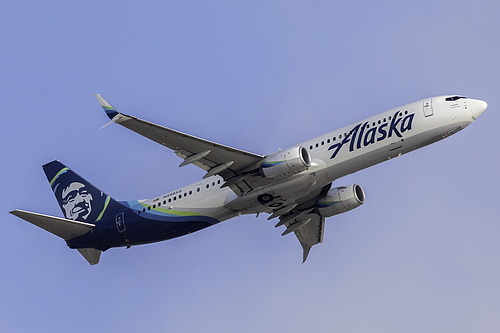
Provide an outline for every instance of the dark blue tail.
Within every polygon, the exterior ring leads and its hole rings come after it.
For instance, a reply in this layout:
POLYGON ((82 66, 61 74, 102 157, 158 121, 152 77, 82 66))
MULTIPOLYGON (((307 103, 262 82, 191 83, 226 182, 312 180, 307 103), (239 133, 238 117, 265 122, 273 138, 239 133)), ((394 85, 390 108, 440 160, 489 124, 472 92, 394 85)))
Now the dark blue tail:
POLYGON ((125 208, 108 195, 81 177, 59 161, 53 161, 42 166, 44 171, 59 204, 64 214, 67 219, 91 223, 95 223, 108 216, 113 216, 124 210, 125 208))

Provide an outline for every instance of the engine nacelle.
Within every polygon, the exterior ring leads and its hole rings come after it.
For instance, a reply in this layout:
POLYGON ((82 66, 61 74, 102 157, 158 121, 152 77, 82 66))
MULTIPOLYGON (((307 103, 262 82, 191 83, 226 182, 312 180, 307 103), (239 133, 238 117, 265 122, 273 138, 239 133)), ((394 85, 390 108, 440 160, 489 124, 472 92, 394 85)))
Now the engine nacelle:
POLYGON ((306 170, 311 166, 311 159, 309 153, 306 148, 299 146, 286 150, 280 151, 265 158, 261 166, 261 172, 264 177, 273 179, 291 176, 306 170))
POLYGON ((353 184, 330 189, 317 203, 317 208, 322 217, 328 217, 343 213, 358 207, 364 203, 365 199, 365 195, 363 190, 359 184, 353 184))

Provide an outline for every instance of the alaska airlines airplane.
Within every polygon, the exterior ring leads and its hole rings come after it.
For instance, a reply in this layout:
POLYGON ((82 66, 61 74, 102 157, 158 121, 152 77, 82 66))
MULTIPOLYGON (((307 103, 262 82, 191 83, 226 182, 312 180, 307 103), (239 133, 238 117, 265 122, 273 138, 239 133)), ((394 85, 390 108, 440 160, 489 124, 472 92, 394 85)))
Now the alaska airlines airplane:
POLYGON ((55 217, 16 209, 11 213, 64 239, 69 247, 78 250, 91 265, 98 264, 102 252, 114 247, 127 247, 166 240, 188 234, 242 214, 269 213, 268 220, 279 218, 276 226, 285 228, 282 236, 294 232, 303 249, 303 263, 307 257, 312 246, 323 241, 325 218, 357 208, 365 202, 365 195, 361 185, 332 186, 332 182, 344 176, 436 142, 460 131, 477 119, 487 108, 487 102, 454 95, 429 98, 396 108, 333 131, 267 156, 255 154, 212 142, 145 121, 118 111, 101 96, 95 95, 111 121, 123 126, 172 150, 183 160, 180 167, 192 164, 207 172, 201 181, 147 200, 117 201, 78 175, 58 160, 42 166, 65 218, 55 217))

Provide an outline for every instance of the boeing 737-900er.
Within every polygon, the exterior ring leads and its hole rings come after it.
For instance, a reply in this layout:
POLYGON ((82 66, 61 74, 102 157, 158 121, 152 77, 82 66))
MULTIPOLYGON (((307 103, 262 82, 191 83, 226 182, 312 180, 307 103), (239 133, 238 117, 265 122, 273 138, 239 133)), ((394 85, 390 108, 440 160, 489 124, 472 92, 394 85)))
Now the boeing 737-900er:
POLYGON ((268 220, 279 218, 276 227, 283 226, 285 235, 293 232, 303 248, 303 261, 305 261, 312 246, 323 241, 325 218, 357 208, 365 202, 365 193, 359 184, 340 186, 331 184, 339 178, 425 146, 455 134, 469 125, 487 109, 487 102, 455 95, 450 95, 428 98, 387 111, 266 156, 240 150, 183 133, 120 112, 99 95, 95 95, 108 117, 114 122, 171 149, 182 159, 181 167, 192 164, 207 172, 201 181, 147 200, 117 201, 78 175, 58 160, 42 166, 65 218, 55 217, 16 209, 11 213, 64 239, 69 247, 78 250, 92 266, 98 263, 102 252, 114 247, 124 247, 161 241, 189 234, 242 214, 269 213, 268 220))

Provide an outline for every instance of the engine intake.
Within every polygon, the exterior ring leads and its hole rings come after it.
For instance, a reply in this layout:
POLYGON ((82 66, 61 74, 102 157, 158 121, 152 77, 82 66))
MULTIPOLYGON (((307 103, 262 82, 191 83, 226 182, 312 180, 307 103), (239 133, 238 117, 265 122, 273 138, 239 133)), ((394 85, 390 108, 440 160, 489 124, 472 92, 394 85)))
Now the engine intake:
POLYGON ((365 199, 365 195, 361 186, 357 184, 353 184, 330 189, 317 203, 317 207, 320 214, 324 217, 328 217, 343 213, 358 207, 364 203, 365 199))
POLYGON ((311 165, 311 159, 309 153, 306 148, 299 146, 270 155, 263 160, 260 171, 264 177, 273 179, 287 177, 299 173, 308 169, 311 165))

